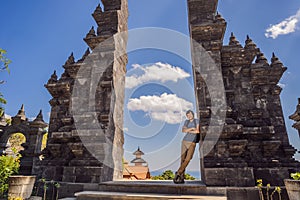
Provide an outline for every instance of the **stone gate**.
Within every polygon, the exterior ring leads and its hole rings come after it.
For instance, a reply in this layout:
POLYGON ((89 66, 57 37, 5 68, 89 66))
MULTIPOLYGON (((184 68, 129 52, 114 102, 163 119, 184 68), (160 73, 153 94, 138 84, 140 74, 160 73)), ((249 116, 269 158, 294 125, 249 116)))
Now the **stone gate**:
MULTIPOLYGON (((289 173, 300 169, 300 165, 293 157, 296 150, 289 144, 280 99, 281 88, 277 85, 286 68, 274 54, 270 63, 249 36, 246 37, 245 45, 241 45, 232 33, 227 46, 223 44, 226 22, 217 11, 218 0, 188 0, 190 37, 200 43, 213 59, 218 68, 222 73, 227 105, 226 109, 219 112, 226 112, 226 120, 220 138, 210 153, 201 159, 203 181, 210 186, 254 186, 256 179, 261 178, 273 185, 283 185, 282 179, 289 177, 289 173)), ((123 42, 113 40, 101 48, 97 48, 99 44, 117 33, 127 31, 128 8, 126 0, 101 0, 105 8, 98 6, 92 15, 99 26, 95 30, 93 26, 84 39, 89 48, 78 61, 71 55, 63 66, 65 70, 60 78, 54 73, 45 86, 53 97, 50 101, 51 109, 48 146, 43 152, 45 159, 34 166, 34 173, 51 180, 74 183, 97 183, 122 178, 123 133, 122 129, 123 117, 124 82, 126 70, 127 58, 126 53, 121 57, 116 57, 117 52, 126 49, 126 36, 123 42), (103 60, 113 58, 114 61, 107 66, 97 66, 96 75, 100 77, 100 81, 96 87, 95 104, 90 108, 85 109, 84 104, 89 103, 84 100, 90 93, 74 94, 73 88, 78 78, 78 70, 87 65, 86 60, 88 56, 103 60), (107 166, 100 160, 95 158, 82 142, 79 131, 82 137, 95 138, 87 144, 97 149, 94 150, 108 156, 114 167, 107 166), (76 114, 72 113, 71 107, 75 102, 82 106, 76 114), (83 126, 89 122, 100 124, 100 128, 96 126, 83 126), (75 125, 75 121, 84 125, 78 129, 75 125), (95 108, 97 116, 90 114, 95 108), (112 145, 107 147, 107 142, 112 145)), ((201 131, 205 137, 212 114, 211 107, 211 95, 208 91, 203 77, 214 78, 214 71, 204 70, 194 56, 193 68, 195 83, 195 89, 201 122, 201 131)), ((90 70, 87 74, 80 76, 80 85, 89 85, 93 75, 90 70)), ((196 51, 193 45, 191 51, 196 51)))
POLYGON ((33 169, 34 163, 38 160, 41 154, 42 142, 43 137, 48 131, 44 129, 49 125, 44 122, 43 118, 42 111, 40 111, 36 118, 31 121, 26 117, 25 112, 24 106, 23 104, 18 112, 12 119, 11 124, 6 122, 4 114, 0 120, 0 155, 7 154, 6 150, 8 146, 8 141, 11 136, 16 133, 22 133, 26 139, 25 143, 21 146, 25 149, 20 152, 21 156, 21 163, 19 173, 23 175, 30 175, 33 173, 33 169))

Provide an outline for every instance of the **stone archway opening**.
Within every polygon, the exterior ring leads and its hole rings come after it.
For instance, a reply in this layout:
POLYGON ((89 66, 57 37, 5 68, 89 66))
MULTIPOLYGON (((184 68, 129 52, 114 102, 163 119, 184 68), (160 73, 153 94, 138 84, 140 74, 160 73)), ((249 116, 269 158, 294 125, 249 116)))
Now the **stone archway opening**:
POLYGON ((19 132, 15 133, 12 133, 9 137, 7 141, 7 146, 6 144, 5 154, 8 155, 13 155, 13 156, 20 152, 24 150, 23 144, 26 143, 26 138, 24 134, 19 132))
MULTIPOLYGON (((132 52, 128 52, 128 60, 126 80, 130 79, 129 89, 125 87, 124 124, 125 144, 124 142, 125 155, 128 161, 134 159, 133 153, 139 145, 143 150, 147 149, 144 157, 147 162, 147 153, 152 154, 154 151, 161 155, 150 157, 150 167, 158 168, 154 163, 159 163, 161 167, 154 173, 158 176, 157 171, 161 173, 169 168, 175 172, 179 165, 180 161, 180 148, 181 140, 175 134, 183 135, 180 130, 183 124, 178 121, 175 129, 166 128, 170 125, 165 119, 158 119, 166 125, 164 130, 158 130, 150 126, 158 117, 153 117, 155 113, 151 108, 145 109, 138 109, 132 108, 129 112, 127 108, 129 98, 140 101, 142 96, 154 99, 160 99, 163 93, 170 95, 175 95, 178 99, 186 99, 194 105, 189 108, 185 107, 182 111, 189 109, 193 109, 198 117, 198 104, 196 100, 194 74, 190 40, 189 36, 190 32, 189 28, 190 24, 188 15, 189 11, 189 7, 188 1, 180 3, 180 11, 174 8, 170 5, 169 10, 171 14, 178 13, 169 20, 180 21, 182 24, 182 19, 177 19, 176 16, 184 16, 185 21, 184 27, 178 28, 188 39, 182 43, 180 48, 188 55, 185 60, 175 53, 163 51, 164 47, 160 49, 143 49, 132 52), (168 86, 164 89, 157 87, 157 84, 162 87, 166 86, 165 82, 159 81, 159 74, 164 77, 164 74, 160 74, 159 70, 164 66, 168 66, 171 70, 179 66, 183 71, 188 73, 190 77, 185 77, 190 85, 186 85, 185 89, 179 84, 171 87, 178 87, 176 92, 169 90, 168 86), (149 80, 141 83, 133 84, 133 76, 136 82, 141 75, 141 71, 145 70, 145 66, 151 67, 151 65, 157 68, 155 80, 149 80), (168 146, 170 142, 164 140, 164 134, 170 136, 169 141, 175 138, 177 146, 172 149, 165 150, 162 146, 168 146), (191 91, 188 98, 182 94, 187 88, 191 91), (168 163, 159 161, 169 157, 177 158, 171 159, 168 163), (155 136, 158 143, 166 142, 160 146, 153 144, 155 136), (132 130, 132 124, 138 126, 135 131, 136 133, 132 130), (153 128, 151 133, 140 134, 153 128), (151 148, 147 147, 148 143, 152 143, 151 148), (142 126, 147 130, 140 130, 142 126), (131 71, 139 71, 135 74, 131 71), (150 88, 150 92, 144 92, 150 88), (170 152, 168 156, 165 151, 170 152), (130 119, 133 123, 129 121, 126 117, 130 119), (130 93, 130 98, 127 94, 130 93), (142 92, 138 90, 144 90, 142 92)), ((188 166, 198 179, 201 178, 201 165, 199 151, 196 151, 191 164, 188 166)), ((146 34, 138 40, 146 40, 159 41, 163 34, 156 37, 151 37, 152 32, 146 34)), ((131 19, 135 18, 137 19, 142 17, 134 13, 129 16, 129 25, 131 19)), ((168 20, 165 13, 160 16, 164 21, 168 20)), ((130 47, 132 38, 129 30, 129 37, 128 44, 130 47)), ((151 6, 147 6, 147 12, 151 12, 151 6)), ((141 8, 139 13, 141 16, 143 12, 141 8)), ((130 26, 134 28, 141 28, 133 25, 130 26)), ((147 71, 151 77, 151 70, 147 71)), ((163 111, 157 115, 164 115, 163 111)), ((160 24, 151 25, 160 27, 160 24)), ((183 113, 182 121, 185 118, 183 113)), ((147 102, 151 105, 151 100, 147 102)), ((171 125, 174 127, 174 121, 171 125)), ((174 38, 174 41, 179 41, 174 38)), ((155 6, 152 7, 154 11, 155 6)), ((179 111, 174 111, 178 113, 179 111)), ((130 9, 130 0, 129 7, 130 9)))
MULTIPOLYGON (((162 74, 160 78, 156 75, 157 80, 151 80, 138 84, 134 87, 126 88, 125 91, 124 116, 124 155, 129 165, 134 166, 136 161, 134 153, 139 147, 144 153, 143 157, 144 163, 148 165, 152 177, 161 175, 166 171, 171 170, 174 174, 177 170, 180 164, 180 156, 181 152, 180 148, 182 139, 184 135, 181 131, 185 117, 185 112, 189 109, 195 110, 195 99, 192 76, 187 71, 191 70, 191 66, 186 62, 181 61, 182 67, 186 69, 178 72, 176 70, 179 64, 174 63, 174 59, 175 55, 171 56, 169 55, 169 59, 153 58, 153 60, 158 60, 162 61, 154 63, 143 65, 139 63, 137 68, 128 70, 126 80, 134 77, 138 79, 144 76, 152 77, 156 70, 161 72, 174 73, 180 77, 175 84, 171 79, 167 83, 160 80, 166 75, 162 74), (140 74, 139 72, 144 70, 148 72, 140 74), (189 80, 185 79, 185 75, 188 75, 189 80)), ((196 150, 194 155, 188 167, 186 172, 199 180, 200 176, 199 151, 196 150)), ((165 54, 172 54, 166 52, 160 52, 162 58, 165 54)), ((149 54, 152 51, 147 50, 149 54)), ((163 176, 169 178, 172 176, 163 176)), ((148 53, 144 52, 144 55, 148 53)))

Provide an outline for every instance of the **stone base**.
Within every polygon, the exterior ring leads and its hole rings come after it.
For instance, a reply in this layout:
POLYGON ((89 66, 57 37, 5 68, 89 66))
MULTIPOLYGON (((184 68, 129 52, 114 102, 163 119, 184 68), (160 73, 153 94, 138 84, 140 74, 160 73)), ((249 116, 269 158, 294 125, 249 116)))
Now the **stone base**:
MULTIPOLYGON (((118 195, 119 199, 127 199, 120 196, 125 195, 141 197, 145 199, 159 199, 158 196, 163 196, 160 198, 170 197, 179 199, 185 196, 185 199, 192 199, 195 197, 207 199, 214 197, 222 199, 233 200, 254 200, 259 199, 259 190, 255 187, 207 187, 200 181, 186 181, 185 184, 175 184, 171 181, 162 181, 151 180, 147 181, 113 181, 96 184, 81 184, 71 183, 62 183, 62 187, 60 189, 60 198, 67 197, 81 199, 87 200, 90 199, 117 199, 112 196, 118 195), (110 197, 106 196, 110 194, 112 195, 110 197)), ((281 199, 288 200, 288 199, 285 187, 281 187, 282 191, 281 195, 281 199)), ((274 194, 273 200, 279 200, 278 194, 274 194)), ((266 188, 263 188, 263 194, 266 194, 266 188)), ((270 193, 275 189, 272 186, 270 193)), ((130 200, 134 198, 126 198, 130 200)))
POLYGON ((74 197, 75 193, 83 191, 98 191, 99 187, 99 185, 97 184, 77 183, 71 183, 61 182, 60 185, 59 192, 58 190, 59 195, 59 199, 60 198, 74 197))
POLYGON ((109 192, 113 192, 144 193, 154 193, 165 194, 188 195, 215 195, 226 196, 226 188, 219 188, 216 190, 212 187, 207 187, 203 182, 199 181, 187 181, 183 184, 174 184, 173 181, 148 180, 146 181, 112 181, 108 182, 100 183, 98 191, 109 192))
POLYGON ((229 186, 242 187, 246 187, 255 186, 255 181, 254 177, 253 168, 205 168, 204 171, 207 186, 229 186))
POLYGON ((254 170, 255 177, 258 179, 262 179, 264 182, 264 184, 270 183, 273 186, 284 186, 284 182, 283 180, 290 177, 290 173, 293 172, 297 171, 300 169, 295 167, 294 168, 288 167, 281 167, 279 168, 259 168, 254 170))

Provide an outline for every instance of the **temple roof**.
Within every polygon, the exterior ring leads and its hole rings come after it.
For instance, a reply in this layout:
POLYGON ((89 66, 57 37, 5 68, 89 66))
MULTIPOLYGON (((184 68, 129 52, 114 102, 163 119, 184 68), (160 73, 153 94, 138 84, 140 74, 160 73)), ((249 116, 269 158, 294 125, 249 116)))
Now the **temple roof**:
POLYGON ((136 158, 132 160, 131 163, 147 163, 144 159, 140 158, 136 158))
POLYGON ((144 154, 140 149, 140 147, 138 147, 138 149, 132 154, 135 155, 144 155, 144 154))

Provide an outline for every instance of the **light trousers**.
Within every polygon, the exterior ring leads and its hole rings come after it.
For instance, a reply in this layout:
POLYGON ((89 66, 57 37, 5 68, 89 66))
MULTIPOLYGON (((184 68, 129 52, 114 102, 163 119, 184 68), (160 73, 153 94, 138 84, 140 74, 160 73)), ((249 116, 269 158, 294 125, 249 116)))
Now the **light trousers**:
POLYGON ((184 173, 186 168, 193 156, 195 150, 196 144, 196 143, 183 140, 182 142, 181 149, 181 164, 177 172, 180 174, 182 174, 184 173))

